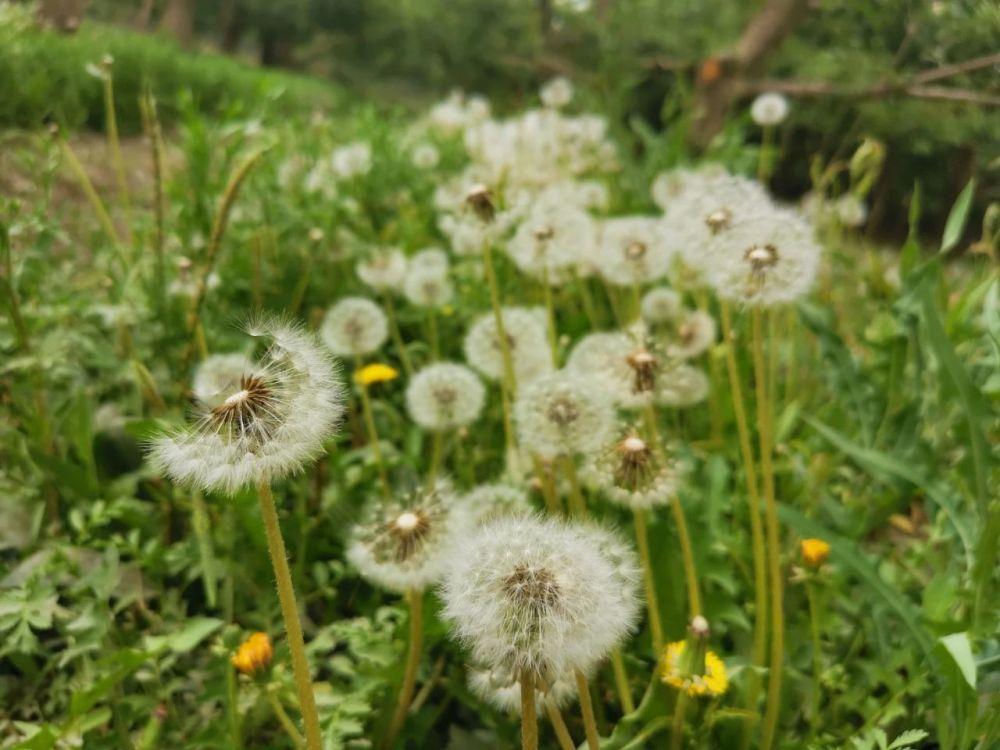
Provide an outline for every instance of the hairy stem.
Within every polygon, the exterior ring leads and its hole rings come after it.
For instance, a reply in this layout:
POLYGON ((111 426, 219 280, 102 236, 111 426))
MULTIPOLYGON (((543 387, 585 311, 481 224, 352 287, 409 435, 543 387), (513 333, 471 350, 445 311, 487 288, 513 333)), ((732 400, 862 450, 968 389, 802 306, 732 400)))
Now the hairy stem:
POLYGON ((276 717, 291 740, 297 749, 305 746, 305 742, 295 725, 288 715, 280 701, 271 689, 266 689, 265 692, 269 703, 276 717))
POLYGON ((636 541, 643 569, 647 608, 654 651, 658 657, 664 645, 663 631, 649 547, 646 511, 641 509, 634 509, 633 516, 636 541))
POLYGON ((509 341, 504 326, 499 289, 493 261, 491 244, 487 241, 483 246, 484 267, 487 279, 497 335, 503 366, 503 372, 501 382, 501 393, 505 439, 508 456, 512 455, 516 447, 511 416, 511 406, 516 393, 516 381, 509 341))
POLYGON ((683 744, 684 725, 688 704, 688 696, 686 692, 682 691, 678 693, 671 726, 671 741, 670 746, 671 750, 680 750, 683 744))
POLYGON ((321 750, 322 745, 320 727, 306 654, 300 619, 284 543, 281 532, 274 499, 269 485, 262 481, 258 486, 258 498, 276 582, 292 663, 294 678, 299 699, 308 750, 321 750))
POLYGON ((538 733, 535 694, 535 682, 534 675, 528 670, 522 670, 519 680, 520 684, 522 750, 538 750, 538 733))
POLYGON ((615 648, 611 653, 611 660, 615 682, 623 714, 627 715, 631 713, 636 709, 630 692, 627 673, 620 648, 615 648))
POLYGON ((410 606, 409 645, 403 680, 395 709, 385 743, 385 747, 391 747, 403 726, 408 711, 413 698, 417 673, 420 662, 422 650, 423 626, 423 591, 410 590, 406 596, 410 606))
POLYGON ((600 741, 592 702, 586 677, 578 668, 574 673, 578 691, 582 716, 587 740, 588 750, 599 750, 600 741))
POLYGON ((576 746, 572 739, 561 713, 559 709, 551 695, 546 694, 544 704, 547 715, 555 733, 561 750, 576 750, 576 746))

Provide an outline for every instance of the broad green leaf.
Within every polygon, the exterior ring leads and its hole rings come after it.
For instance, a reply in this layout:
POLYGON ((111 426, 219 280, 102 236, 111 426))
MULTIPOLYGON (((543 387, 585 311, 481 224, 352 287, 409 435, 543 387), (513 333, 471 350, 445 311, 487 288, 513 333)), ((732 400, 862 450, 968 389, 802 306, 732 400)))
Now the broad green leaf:
POLYGON ((58 737, 53 728, 48 726, 43 726, 39 731, 26 740, 14 746, 13 750, 51 750, 56 744, 58 737))
POLYGON ((967 633, 960 632, 941 637, 939 641, 955 662, 962 675, 970 687, 975 691, 976 685, 976 667, 967 633))
POLYGON ((225 624, 220 619, 203 617, 189 619, 183 628, 173 633, 161 636, 147 636, 145 643, 146 647, 151 651, 169 650, 177 654, 189 652, 203 640, 225 624))
POLYGON ((975 180, 971 178, 951 208, 946 224, 939 253, 947 253, 957 245, 964 231, 970 210, 975 188, 975 180))

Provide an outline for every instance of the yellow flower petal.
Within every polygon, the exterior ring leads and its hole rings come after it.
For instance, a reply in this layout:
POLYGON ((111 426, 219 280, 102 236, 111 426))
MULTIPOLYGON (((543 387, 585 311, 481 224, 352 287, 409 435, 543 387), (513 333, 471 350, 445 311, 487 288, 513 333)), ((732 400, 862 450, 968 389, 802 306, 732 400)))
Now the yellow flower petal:
POLYGON ((367 386, 375 383, 391 381, 397 378, 399 374, 396 369, 388 365, 380 363, 375 363, 361 368, 354 373, 354 379, 358 384, 367 386))
POLYGON ((822 539, 814 538, 809 538, 801 540, 800 549, 802 557, 807 566, 816 568, 825 563, 829 556, 830 552, 830 545, 822 539))

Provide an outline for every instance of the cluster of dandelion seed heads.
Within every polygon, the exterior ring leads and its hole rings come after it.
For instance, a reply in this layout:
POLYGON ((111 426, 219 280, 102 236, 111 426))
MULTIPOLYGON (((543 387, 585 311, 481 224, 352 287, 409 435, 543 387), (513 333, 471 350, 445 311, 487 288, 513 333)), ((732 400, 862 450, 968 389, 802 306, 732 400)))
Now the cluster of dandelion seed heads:
POLYGON ((514 411, 519 442, 525 449, 542 458, 549 459, 564 455, 589 454, 599 449, 613 430, 615 417, 613 403, 599 384, 582 375, 567 369, 537 378, 526 385, 518 395, 514 411))
POLYGON ((821 250, 810 223, 794 212, 784 209, 774 209, 765 215, 739 223, 723 236, 716 237, 707 251, 712 261, 706 266, 706 276, 710 284, 722 298, 753 306, 768 306, 791 302, 804 295, 811 289, 818 271, 821 250))
MULTIPOLYGON (((503 330, 509 350, 515 377, 518 384, 527 383, 544 374, 551 372, 553 368, 548 340, 548 326, 544 308, 505 307, 500 310, 503 330)), ((465 359, 488 379, 499 380, 504 376, 502 341, 499 336, 494 313, 488 312, 475 319, 469 329, 464 340, 465 359)))
POLYGON ((452 624, 455 635, 469 646, 477 663, 515 675, 526 669, 548 681, 573 669, 588 670, 628 635, 635 623, 638 607, 638 569, 632 552, 611 533, 598 527, 530 516, 496 518, 459 542, 442 585, 443 614, 452 624))
POLYGON ((584 466, 581 476, 590 486, 599 491, 612 502, 637 510, 647 509, 668 504, 676 493, 680 478, 680 465, 675 461, 661 458, 650 444, 634 430, 629 430, 604 450, 594 455, 584 466))
POLYGON ((381 347, 388 337, 388 321, 382 309, 369 299, 360 297, 345 297, 327 311, 320 329, 321 338, 328 348, 335 354, 346 357, 354 357, 372 353, 381 347))
POLYGON ((260 317, 245 326, 249 335, 267 340, 270 345, 263 356, 230 384, 228 393, 215 395, 211 403, 199 403, 194 423, 151 441, 150 458, 155 467, 175 481, 210 491, 233 493, 247 485, 271 481, 296 471, 322 451, 323 441, 332 434, 343 412, 342 389, 335 365, 313 336, 297 325, 272 317, 260 317))
POLYGON ((455 540, 464 534, 470 522, 466 508, 456 501, 450 482, 440 478, 431 489, 421 488, 386 501, 372 503, 366 516, 353 530, 346 556, 365 578, 379 586, 395 592, 422 591, 441 578, 455 540))
POLYGON ((414 375, 406 391, 406 401, 409 414, 414 421, 423 428, 436 431, 456 428, 470 424, 480 417, 485 398, 485 388, 477 375, 469 368, 460 364, 444 362, 428 365, 414 375))
POLYGON ((366 258, 358 262, 356 269, 359 278, 367 285, 380 292, 400 290, 407 272, 407 259, 401 250, 397 248, 381 248, 374 251, 366 258))
MULTIPOLYGON (((521 693, 519 676, 504 668, 490 668, 473 665, 468 669, 468 682, 470 690, 482 700, 502 712, 519 714, 521 710, 521 693)), ((564 674, 556 677, 543 686, 536 686, 536 709, 540 714, 544 709, 544 702, 548 696, 553 700, 557 708, 563 708, 577 698, 577 692, 574 675, 564 674)))

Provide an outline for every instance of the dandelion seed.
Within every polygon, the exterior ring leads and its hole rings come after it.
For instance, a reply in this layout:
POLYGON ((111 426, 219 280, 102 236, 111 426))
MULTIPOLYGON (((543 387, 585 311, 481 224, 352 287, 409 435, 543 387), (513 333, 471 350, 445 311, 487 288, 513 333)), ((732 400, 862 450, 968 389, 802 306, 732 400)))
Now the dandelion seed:
POLYGON ((520 444, 527 450, 545 459, 578 454, 589 454, 599 449, 608 439, 614 427, 614 411, 612 401, 600 387, 575 372, 564 370, 540 377, 527 384, 519 393, 514 412, 520 444))
POLYGON ((370 170, 372 165, 372 150, 369 142, 357 141, 335 149, 330 158, 330 165, 337 178, 346 179, 367 174, 370 170))
POLYGON ((415 374, 406 391, 407 409, 412 419, 423 428, 434 431, 453 429, 471 424, 481 415, 485 397, 485 389, 477 375, 465 365, 444 362, 429 365, 415 374))
POLYGON ((578 342, 567 361, 566 370, 593 380, 615 404, 627 409, 641 408, 653 401, 656 395, 658 381, 665 362, 663 354, 657 351, 640 326, 627 332, 597 333, 587 335, 578 342))
POLYGON ((411 153, 411 159, 413 164, 420 169, 432 169, 436 167, 440 160, 440 155, 438 149, 432 144, 427 142, 423 142, 415 145, 411 153))
POLYGON ((444 572, 449 550, 459 536, 465 535, 470 525, 469 515, 463 506, 456 501, 450 482, 440 478, 431 489, 421 488, 387 501, 372 503, 364 520, 354 528, 346 554, 348 559, 366 579, 383 588, 400 593, 423 590, 440 579, 444 572))
POLYGON ((448 304, 454 296, 454 288, 448 276, 446 267, 444 271, 435 265, 428 265, 423 267, 411 268, 407 275, 403 285, 404 295, 411 304, 422 307, 439 308, 448 304))
POLYGON ((215 400, 215 405, 201 404, 194 424, 156 439, 151 443, 150 456, 155 467, 175 481, 210 491, 219 491, 231 494, 250 484, 272 481, 295 471, 322 451, 322 443, 333 431, 343 411, 342 390, 333 364, 312 336, 298 326, 270 317, 262 317, 248 324, 247 333, 270 341, 270 346, 259 361, 242 374, 226 395, 215 400))
POLYGON ((518 675, 526 671, 549 682, 574 670, 587 671, 621 642, 634 627, 638 611, 638 568, 630 552, 613 534, 597 527, 529 516, 494 519, 460 541, 450 559, 442 586, 443 616, 452 623, 454 635, 469 645, 475 660, 491 669, 518 675))
POLYGON ((369 299, 358 297, 345 297, 327 311, 320 329, 320 335, 323 341, 334 354, 347 357, 356 357, 374 352, 384 344, 388 335, 388 321, 381 308, 369 299))
POLYGON ((571 278, 571 270, 576 263, 592 256, 596 241, 596 227, 592 218, 583 210, 571 205, 557 205, 549 203, 539 203, 533 207, 518 228, 506 247, 508 255, 522 272, 538 279, 543 279, 552 284, 563 283, 571 278))
POLYGON ((867 207, 863 201, 855 195, 849 193, 840 197, 834 204, 834 211, 837 218, 843 226, 850 228, 857 228, 863 225, 867 219, 868 215, 868 211, 867 207))
MULTIPOLYGON (((541 308, 505 307, 501 309, 502 324, 511 356, 515 376, 518 384, 525 384, 553 370, 548 340, 548 326, 545 310, 541 308)), ((464 350, 467 361, 487 378, 499 381, 503 376, 503 354, 494 314, 490 312, 475 318, 464 339, 464 350)))

